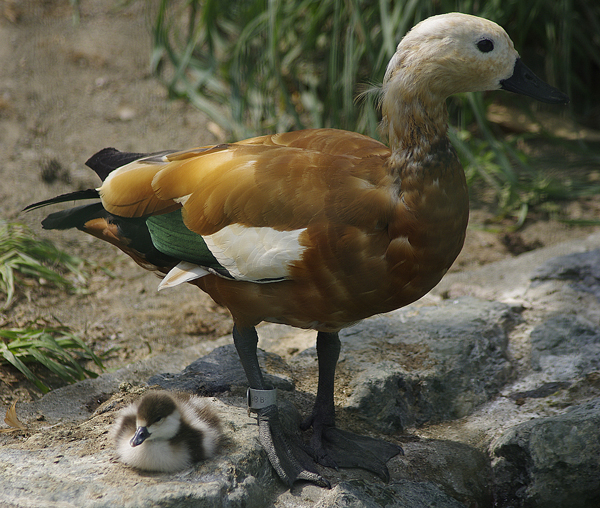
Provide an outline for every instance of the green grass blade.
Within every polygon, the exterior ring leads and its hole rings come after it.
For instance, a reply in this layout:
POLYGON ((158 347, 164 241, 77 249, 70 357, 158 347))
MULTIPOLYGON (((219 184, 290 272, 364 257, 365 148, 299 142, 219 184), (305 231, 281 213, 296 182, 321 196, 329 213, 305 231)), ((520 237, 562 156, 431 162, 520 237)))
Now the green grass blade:
POLYGON ((83 367, 78 363, 81 359, 93 361, 100 369, 104 369, 101 359, 77 336, 63 329, 51 328, 39 329, 30 327, 21 329, 0 329, 0 343, 3 353, 3 358, 17 368, 40 389, 47 391, 48 387, 26 367, 26 363, 38 363, 67 382, 74 382, 89 377, 97 377, 97 374, 83 367))
POLYGON ((0 346, 0 351, 3 357, 6 361, 17 369, 30 381, 35 384, 42 393, 46 393, 50 391, 50 388, 48 387, 31 372, 23 362, 19 359, 2 343, 0 346))
POLYGON ((32 358, 65 381, 70 382, 68 383, 74 382, 82 378, 75 376, 73 370, 67 367, 59 362, 52 359, 50 355, 41 352, 35 347, 30 347, 28 353, 32 358))
POLYGON ((82 339, 75 335, 70 333, 56 340, 58 344, 62 347, 67 348, 78 348, 83 350, 88 356, 99 368, 104 369, 103 364, 101 360, 85 343, 82 339))
POLYGON ((74 276, 79 283, 84 282, 86 275, 82 268, 83 260, 59 250, 49 242, 35 239, 30 231, 24 226, 18 223, 12 223, 0 219, 0 291, 6 295, 6 300, 2 308, 6 308, 11 304, 17 289, 23 278, 38 279, 43 279, 49 284, 70 290, 75 290, 75 284, 60 272, 74 276))

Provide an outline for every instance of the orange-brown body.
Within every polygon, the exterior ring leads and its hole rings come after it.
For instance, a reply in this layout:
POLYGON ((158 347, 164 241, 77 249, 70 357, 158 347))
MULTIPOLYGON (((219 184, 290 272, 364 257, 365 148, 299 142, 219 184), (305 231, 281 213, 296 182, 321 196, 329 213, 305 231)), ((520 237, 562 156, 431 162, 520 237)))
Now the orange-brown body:
MULTIPOLYGON (((434 139, 422 139, 432 149, 409 153, 399 165, 388 147, 366 136, 333 129, 315 129, 249 139, 243 142, 204 148, 168 155, 165 164, 139 164, 108 182, 100 190, 105 208, 111 213, 133 217, 166 212, 183 205, 183 218, 187 227, 200 235, 209 235, 231 224, 287 230, 304 229, 299 239, 304 248, 301 258, 290 264, 287 280, 270 283, 258 283, 228 279, 212 274, 191 281, 232 312, 235 322, 241 326, 252 326, 264 320, 324 331, 336 331, 368 316, 399 308, 420 298, 439 282, 462 248, 468 217, 468 194, 463 171, 446 137, 434 129, 434 139)), ((102 233, 95 226, 87 229, 91 233, 109 240, 105 225, 99 224, 102 233)), ((165 274, 172 266, 159 267, 165 274)))

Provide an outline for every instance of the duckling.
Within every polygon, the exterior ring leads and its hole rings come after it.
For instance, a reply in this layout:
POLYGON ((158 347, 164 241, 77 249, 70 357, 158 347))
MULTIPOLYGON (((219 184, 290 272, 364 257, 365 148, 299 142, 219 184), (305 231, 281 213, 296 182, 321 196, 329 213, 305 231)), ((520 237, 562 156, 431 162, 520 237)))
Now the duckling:
POLYGON ((311 457, 284 435, 275 399, 259 393, 269 404, 253 407, 258 417, 260 440, 280 478, 289 485, 300 479, 326 486, 330 483, 317 472, 315 462, 328 467, 362 467, 388 480, 387 460, 402 451, 400 446, 347 433, 335 427, 334 376, 340 350, 339 330, 370 316, 394 310, 420 299, 440 281, 462 249, 469 213, 468 191, 463 169, 448 136, 446 99, 454 93, 504 89, 555 104, 568 103, 568 96, 540 80, 524 65, 507 33, 494 22, 470 15, 451 13, 426 19, 414 27, 399 44, 387 67, 380 97, 382 113, 381 131, 389 145, 356 133, 333 129, 313 129, 266 136, 183 151, 170 151, 147 154, 123 153, 110 147, 99 152, 86 162, 104 182, 99 188, 60 196, 34 205, 29 208, 76 199, 99 198, 98 202, 51 214, 42 223, 46 229, 78 228, 120 248, 142 266, 165 274, 159 290, 187 282, 197 286, 230 311, 234 320, 233 339, 252 390, 269 391, 258 363, 256 325, 263 320, 316 330, 319 375, 315 405, 300 429, 312 428, 311 457))
POLYGON ((206 401, 197 396, 185 393, 161 391, 153 391, 121 410, 111 430, 111 435, 118 455, 121 461, 128 465, 142 470, 166 472, 175 472, 189 467, 194 463, 214 456, 219 444, 221 433, 220 420, 206 401))

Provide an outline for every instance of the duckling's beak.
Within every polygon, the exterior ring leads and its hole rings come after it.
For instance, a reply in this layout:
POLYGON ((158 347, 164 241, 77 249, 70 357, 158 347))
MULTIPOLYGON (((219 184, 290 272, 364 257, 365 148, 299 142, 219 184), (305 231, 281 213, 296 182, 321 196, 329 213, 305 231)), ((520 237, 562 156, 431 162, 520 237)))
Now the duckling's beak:
POLYGON ((559 90, 546 83, 538 77, 522 62, 520 58, 517 58, 512 76, 500 82, 502 89, 516 93, 532 97, 542 102, 553 104, 567 104, 569 101, 569 97, 559 90))
POLYGON ((134 435, 131 439, 129 444, 133 447, 137 446, 141 444, 150 436, 150 432, 148 431, 146 427, 145 427, 139 426, 141 427, 138 427, 134 435))

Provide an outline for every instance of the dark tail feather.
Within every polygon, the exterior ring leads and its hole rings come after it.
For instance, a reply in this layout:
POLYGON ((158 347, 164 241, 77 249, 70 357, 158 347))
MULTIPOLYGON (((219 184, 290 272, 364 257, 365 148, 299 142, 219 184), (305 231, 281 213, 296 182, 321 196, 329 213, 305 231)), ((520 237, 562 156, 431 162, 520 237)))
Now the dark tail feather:
POLYGON ((87 189, 64 194, 57 196, 53 198, 32 204, 29 205, 22 210, 24 211, 28 211, 54 204, 70 201, 75 201, 87 199, 94 199, 99 197, 99 192, 95 189, 87 189))
MULTIPOLYGON (((114 215, 105 210, 101 202, 96 202, 56 212, 49 215, 42 221, 43 228, 60 230, 76 228, 114 245, 131 257, 145 269, 158 270, 166 273, 178 263, 179 259, 163 253, 155 247, 144 217, 132 218, 125 218, 114 215)), ((160 158, 173 151, 160 152, 153 154, 125 153, 112 148, 105 148, 91 157, 86 163, 103 181, 114 170, 138 159, 145 158, 149 164, 165 162, 160 158)), ((49 205, 71 201, 100 198, 99 190, 89 189, 65 194, 27 206, 23 211, 28 211, 49 205)))
POLYGON ((76 228, 114 245, 130 256, 139 264, 146 269, 168 271, 180 261, 159 251, 154 245, 144 218, 123 218, 112 215, 103 208, 102 203, 98 202, 52 213, 42 221, 43 229, 56 229, 61 230, 65 229, 76 228))
POLYGON ((114 148, 104 148, 88 159, 85 164, 89 167, 94 170, 103 182, 112 171, 129 163, 147 156, 150 154, 138 153, 134 153, 122 152, 114 148))
POLYGON ((100 202, 84 205, 53 213, 49 215, 41 222, 44 229, 66 229, 75 228, 83 230, 86 223, 91 220, 97 218, 104 217, 107 213, 100 202))

